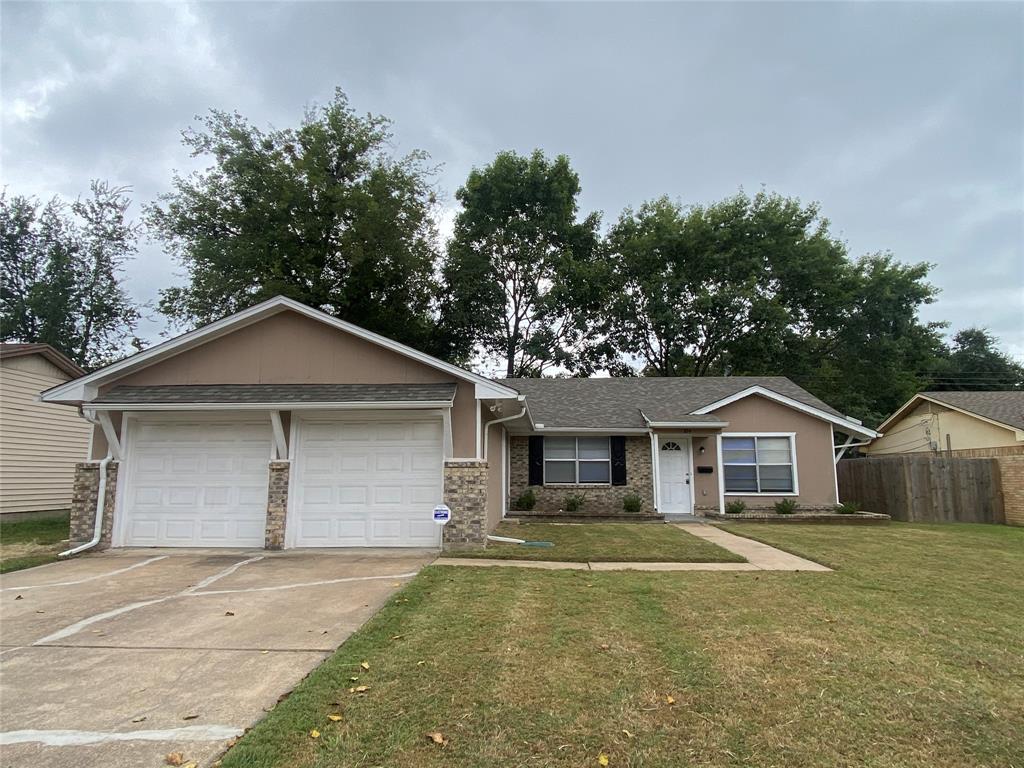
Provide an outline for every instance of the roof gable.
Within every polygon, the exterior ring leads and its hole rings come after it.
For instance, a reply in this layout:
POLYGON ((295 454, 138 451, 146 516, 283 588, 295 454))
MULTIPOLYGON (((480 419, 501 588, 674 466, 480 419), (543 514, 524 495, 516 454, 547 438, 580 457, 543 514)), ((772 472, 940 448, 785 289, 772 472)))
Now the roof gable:
MULTIPOLYGON (((519 394, 510 388, 359 327, 285 297, 277 297, 175 338, 101 369, 94 373, 48 390, 41 395, 43 400, 57 402, 81 402, 96 399, 102 386, 130 378, 145 379, 141 374, 146 369, 171 360, 178 356, 283 313, 292 312, 323 325, 452 377, 474 384, 477 397, 504 398, 516 398, 519 394)), ((153 383, 157 382, 137 381, 134 383, 153 383)))
POLYGON ((1 343, 0 348, 0 359, 6 359, 22 357, 30 355, 39 355, 72 379, 83 375, 85 371, 51 345, 43 343, 1 343))
POLYGON ((888 426, 904 416, 913 406, 926 402, 932 402, 944 406, 1018 432, 1024 431, 1024 391, 1010 390, 1001 391, 958 391, 922 392, 915 395, 888 418, 878 429, 883 432, 888 426))

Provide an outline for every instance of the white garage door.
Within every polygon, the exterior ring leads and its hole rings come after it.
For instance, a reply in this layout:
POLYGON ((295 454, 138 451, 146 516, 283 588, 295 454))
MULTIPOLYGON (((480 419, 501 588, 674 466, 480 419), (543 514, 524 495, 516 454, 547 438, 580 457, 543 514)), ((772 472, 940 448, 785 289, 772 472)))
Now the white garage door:
POLYGON ((254 422, 148 422, 132 421, 129 430, 128 480, 123 497, 123 544, 139 546, 264 547, 271 437, 269 420, 254 422))
POLYGON ((432 520, 432 507, 442 501, 442 433, 441 420, 406 416, 388 418, 302 418, 298 424, 296 466, 297 477, 291 489, 295 496, 292 519, 288 521, 293 547, 384 546, 439 546, 441 534, 432 520))

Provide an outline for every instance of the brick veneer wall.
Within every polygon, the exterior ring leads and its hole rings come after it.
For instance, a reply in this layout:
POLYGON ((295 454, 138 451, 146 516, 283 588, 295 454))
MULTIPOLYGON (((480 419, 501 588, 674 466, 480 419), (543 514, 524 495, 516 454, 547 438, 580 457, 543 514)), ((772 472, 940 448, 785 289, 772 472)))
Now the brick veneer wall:
POLYGON ((556 514, 563 509, 566 497, 572 494, 582 495, 585 500, 582 511, 587 513, 610 514, 624 514, 623 501, 625 496, 635 493, 643 500, 640 514, 654 514, 653 479, 650 438, 646 436, 638 437, 626 437, 625 444, 627 485, 619 486, 590 484, 570 485, 528 486, 528 436, 511 436, 510 441, 509 509, 513 509, 514 502, 528 488, 533 490, 537 501, 534 510, 556 514))
POLYGON ((994 456, 999 466, 1003 497, 1005 520, 1007 525, 1024 526, 1024 455, 1003 456, 994 456))
POLYGON ((290 462, 285 460, 269 462, 268 499, 267 503, 265 535, 265 548, 269 550, 280 550, 284 548, 290 469, 290 462))
POLYGON ((488 462, 481 460, 458 460, 444 462, 444 502, 452 511, 451 520, 443 527, 443 549, 448 550, 479 548, 486 546, 487 526, 487 508, 488 462))
MULTIPOLYGON (((70 516, 70 542, 72 546, 86 543, 92 539, 95 531, 95 517, 100 476, 98 462, 84 462, 76 464, 70 516)), ((95 549, 103 549, 111 547, 114 509, 118 474, 118 462, 112 461, 108 463, 101 537, 95 549)))

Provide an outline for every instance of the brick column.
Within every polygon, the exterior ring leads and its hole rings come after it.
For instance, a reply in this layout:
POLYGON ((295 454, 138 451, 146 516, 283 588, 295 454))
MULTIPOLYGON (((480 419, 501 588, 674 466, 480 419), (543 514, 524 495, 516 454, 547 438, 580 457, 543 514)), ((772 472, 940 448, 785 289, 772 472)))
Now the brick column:
MULTIPOLYGON (((98 462, 83 462, 76 464, 70 515, 70 542, 72 547, 91 541, 95 531, 95 517, 100 474, 98 462)), ((107 464, 107 480, 106 484, 101 537, 95 549, 105 549, 111 547, 114 510, 118 473, 118 462, 112 461, 107 464)))
POLYGON ((265 533, 265 548, 269 550, 280 550, 284 548, 287 507, 289 486, 290 462, 283 460, 269 462, 269 473, 268 496, 265 533))
POLYGON ((443 550, 472 549, 482 548, 486 545, 487 525, 487 510, 488 462, 481 460, 457 460, 444 462, 444 501, 452 511, 451 519, 443 528, 443 550))

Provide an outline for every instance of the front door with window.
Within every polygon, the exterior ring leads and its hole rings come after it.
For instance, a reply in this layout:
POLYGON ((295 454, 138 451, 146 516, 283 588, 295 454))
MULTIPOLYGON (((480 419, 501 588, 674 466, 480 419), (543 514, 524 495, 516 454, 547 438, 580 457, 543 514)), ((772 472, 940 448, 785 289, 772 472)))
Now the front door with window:
POLYGON ((659 465, 660 501, 659 512, 669 514, 692 513, 692 504, 690 466, 690 440, 683 438, 670 438, 659 439, 659 465))

